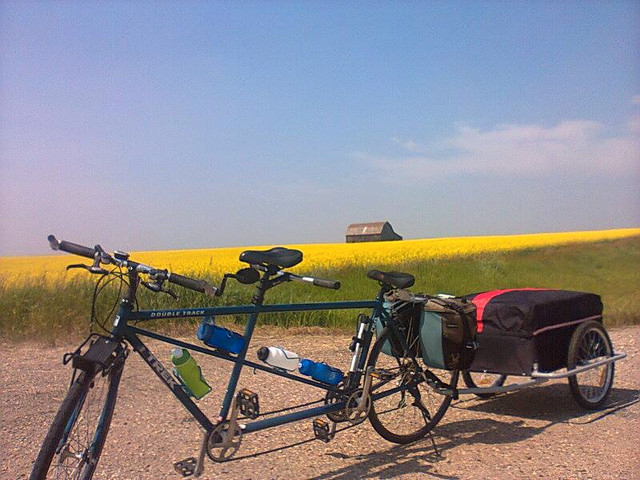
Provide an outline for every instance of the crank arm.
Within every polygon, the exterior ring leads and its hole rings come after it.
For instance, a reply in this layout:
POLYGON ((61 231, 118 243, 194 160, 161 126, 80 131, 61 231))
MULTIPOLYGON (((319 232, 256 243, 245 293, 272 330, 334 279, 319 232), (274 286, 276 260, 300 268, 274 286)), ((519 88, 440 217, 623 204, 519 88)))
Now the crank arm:
POLYGON ((356 409, 356 411, 363 412, 365 411, 370 397, 372 380, 373 374, 373 367, 369 366, 366 370, 365 377, 365 381, 363 387, 362 398, 360 403, 356 409))

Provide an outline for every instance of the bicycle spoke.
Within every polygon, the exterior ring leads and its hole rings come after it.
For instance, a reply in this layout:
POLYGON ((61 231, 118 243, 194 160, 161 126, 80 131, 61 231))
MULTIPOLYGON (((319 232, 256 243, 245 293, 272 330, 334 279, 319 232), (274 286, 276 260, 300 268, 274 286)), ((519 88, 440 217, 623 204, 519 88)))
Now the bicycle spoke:
MULTIPOLYGON (((436 425, 446 410, 451 400, 450 396, 442 395, 431 383, 426 381, 421 367, 410 356, 387 355, 382 352, 382 347, 388 340, 389 330, 386 330, 378 339, 372 350, 369 361, 369 366, 373 366, 375 372, 394 372, 392 377, 375 385, 375 393, 379 396, 373 402, 369 418, 376 431, 387 440, 398 443, 407 443, 420 439, 436 425)), ((444 380, 450 378, 445 384, 456 385, 458 372, 438 371, 437 376, 444 380)))

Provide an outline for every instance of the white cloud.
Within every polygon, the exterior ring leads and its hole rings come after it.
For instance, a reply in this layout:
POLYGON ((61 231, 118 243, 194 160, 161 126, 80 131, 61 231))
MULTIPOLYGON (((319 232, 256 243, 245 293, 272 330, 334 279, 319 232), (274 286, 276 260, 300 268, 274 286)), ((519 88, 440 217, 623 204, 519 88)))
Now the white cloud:
POLYGON ((410 152, 416 152, 424 150, 424 147, 412 140, 403 140, 398 137, 394 136, 392 139, 395 143, 399 145, 404 149, 410 152))
POLYGON ((437 145, 418 148, 418 143, 408 140, 401 141, 394 139, 404 150, 395 156, 379 156, 360 153, 359 159, 384 174, 419 180, 457 174, 479 174, 533 176, 578 172, 593 172, 601 174, 638 172, 640 165, 640 137, 638 128, 640 120, 636 118, 629 123, 630 133, 618 137, 606 135, 602 124, 586 120, 565 121, 553 126, 503 124, 489 130, 482 130, 465 125, 457 125, 455 134, 437 145))

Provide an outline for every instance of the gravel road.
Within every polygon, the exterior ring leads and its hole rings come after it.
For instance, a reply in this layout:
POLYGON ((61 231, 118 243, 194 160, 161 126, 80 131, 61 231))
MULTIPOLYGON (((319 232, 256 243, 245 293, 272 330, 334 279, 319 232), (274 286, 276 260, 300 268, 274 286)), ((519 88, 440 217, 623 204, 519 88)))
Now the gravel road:
MULTIPOLYGON (((328 444, 312 441, 289 448, 283 447, 312 437, 311 419, 245 436, 237 459, 223 464, 207 463, 203 478, 274 479, 432 478, 436 479, 541 478, 583 479, 640 478, 640 326, 610 330, 615 349, 627 352, 629 358, 617 364, 614 386, 607 409, 595 412, 585 411, 574 403, 566 382, 551 383, 485 400, 464 396, 455 401, 435 431, 435 439, 443 457, 437 457, 428 438, 407 446, 397 446, 380 438, 367 422, 343 432, 328 444)), ((178 479, 172 465, 175 460, 197 455, 200 433, 195 423, 137 356, 132 355, 126 366, 111 430, 95 479, 178 479)), ((0 391, 0 426, 2 437, 0 448, 0 479, 25 479, 48 427, 66 391, 70 370, 61 364, 62 354, 72 348, 2 343, 4 367, 0 372, 3 387, 0 391)), ((253 342, 253 353, 260 345, 284 345, 302 355, 343 367, 348 366, 347 335, 314 334, 278 336, 267 330, 258 330, 253 342)), ((268 374, 246 371, 239 384, 259 393, 262 411, 315 399, 313 388, 288 384, 268 374)), ((207 380, 214 386, 214 391, 199 403, 209 417, 215 417, 224 391, 223 378, 231 369, 198 356, 207 380)), ((168 361, 170 346, 149 342, 150 347, 163 362, 168 361)))

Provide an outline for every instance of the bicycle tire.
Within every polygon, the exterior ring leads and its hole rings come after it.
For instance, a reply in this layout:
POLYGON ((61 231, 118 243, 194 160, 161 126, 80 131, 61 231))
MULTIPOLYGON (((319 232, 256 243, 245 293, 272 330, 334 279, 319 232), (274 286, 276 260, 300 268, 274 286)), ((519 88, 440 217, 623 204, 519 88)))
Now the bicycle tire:
MULTIPOLYGON (((596 321, 588 321, 581 324, 572 335, 569 346, 567 364, 569 370, 587 364, 592 360, 602 357, 609 357, 613 355, 613 346, 609 336, 601 323, 596 321)), ((605 402, 610 393, 613 383, 615 371, 614 362, 573 376, 568 377, 569 386, 574 399, 583 407, 591 410, 600 408, 605 402)))
MULTIPOLYGON (((378 434, 390 442, 401 444, 412 443, 422 438, 438 424, 451 403, 452 396, 436 392, 434 388, 425 381, 421 381, 414 390, 403 390, 373 401, 369 415, 370 423, 378 434), (407 393, 411 396, 412 400, 407 401, 407 393)), ((384 375, 393 375, 392 379, 384 382, 380 387, 392 390, 412 377, 411 369, 416 367, 410 356, 403 356, 381 354, 383 346, 387 341, 391 331, 386 328, 378 338, 371 351, 367 367, 373 367, 374 371, 384 375)), ((445 375, 450 375, 448 382, 448 388, 452 389, 456 387, 460 371, 438 371, 437 375, 440 379, 445 375)), ((374 385, 372 395, 384 393, 383 389, 374 385)))
POLYGON ((71 478, 81 480, 88 480, 92 478, 104 446, 114 412, 118 388, 123 369, 123 362, 117 362, 106 375, 99 371, 95 374, 81 372, 72 384, 53 421, 34 464, 29 480, 39 480, 63 478, 71 478), (80 429, 87 432, 83 443, 80 437, 80 429), (76 461, 78 465, 68 464, 67 460, 76 461), (98 394, 98 401, 93 401, 94 394, 98 394), (104 400, 99 400, 105 388, 104 400), (93 404, 99 404, 99 408, 94 409, 93 404), (95 428, 91 422, 95 420, 95 428), (71 476, 68 472, 71 467, 71 476), (65 441, 61 444, 65 436, 65 441))
MULTIPOLYGON (((504 374, 486 374, 478 372, 463 371, 462 375, 465 385, 469 388, 498 387, 503 386, 508 376, 504 374), (477 374, 478 378, 472 376, 477 374)), ((480 398, 490 398, 496 395, 496 393, 476 393, 475 395, 480 398)))

